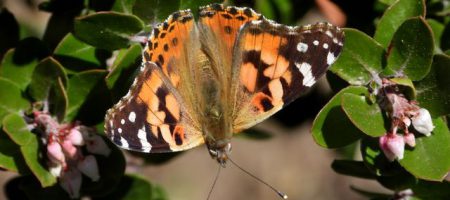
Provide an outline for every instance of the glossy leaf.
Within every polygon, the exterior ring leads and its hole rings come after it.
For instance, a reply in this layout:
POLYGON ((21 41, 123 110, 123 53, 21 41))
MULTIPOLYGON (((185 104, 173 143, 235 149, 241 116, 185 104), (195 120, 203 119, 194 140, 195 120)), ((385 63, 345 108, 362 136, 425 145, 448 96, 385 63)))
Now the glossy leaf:
POLYGON ((427 23, 428 23, 432 31, 434 38, 434 52, 435 54, 440 53, 442 53, 442 51, 440 47, 441 42, 441 38, 443 34, 444 29, 444 25, 437 21, 433 19, 427 19, 427 23))
POLYGON ((114 11, 123 13, 128 14, 133 14, 133 10, 132 10, 136 0, 116 0, 113 5, 111 10, 114 11))
POLYGON ((416 137, 416 146, 413 148, 406 148, 403 159, 398 162, 410 173, 419 178, 427 180, 440 181, 443 179, 450 169, 450 133, 446 124, 441 118, 432 121, 435 127, 430 137, 416 137))
POLYGON ((342 108, 348 117, 356 127, 358 127, 361 131, 369 136, 376 137, 382 136, 387 132, 382 111, 378 104, 368 102, 366 96, 368 96, 368 93, 364 94, 357 95, 357 94, 348 93, 341 96, 341 102, 342 108))
POLYGON ((6 78, 14 83, 22 90, 24 90, 28 85, 31 81, 31 76, 37 63, 37 59, 32 59, 31 61, 23 63, 17 62, 17 61, 14 57, 16 51, 13 49, 9 49, 4 56, 0 66, 0 77, 6 78))
POLYGON ((341 174, 352 176, 360 178, 373 179, 375 179, 376 176, 368 169, 367 168, 362 161, 344 160, 334 160, 331 166, 334 171, 341 174))
POLYGON ((169 15, 178 10, 179 10, 180 4, 180 0, 135 0, 135 2, 133 8, 133 14, 137 16, 143 21, 147 24, 152 24, 155 22, 161 22, 165 20, 169 15))
POLYGON ((56 179, 47 169, 40 155, 39 154, 43 152, 39 149, 39 146, 38 141, 41 139, 36 136, 31 139, 29 143, 25 145, 20 147, 20 149, 25 160, 25 161, 30 169, 34 175, 39 181, 42 187, 46 187, 54 185, 56 183, 56 179))
POLYGON ((78 71, 90 69, 94 68, 98 68, 106 63, 101 60, 106 60, 106 57, 110 55, 105 51, 100 50, 79 40, 69 33, 62 39, 54 51, 54 57, 67 69, 74 71, 78 71))
POLYGON ((450 25, 448 22, 444 29, 442 33, 442 34, 441 38, 442 37, 440 45, 442 50, 446 52, 448 52, 450 49, 450 40, 447 38, 450 38, 450 25))
POLYGON ((414 81, 421 80, 430 70, 434 48, 432 32, 426 22, 423 18, 414 18, 407 20, 399 27, 392 40, 390 52, 388 57, 387 66, 390 69, 394 70, 398 74, 403 74, 414 81))
POLYGON ((397 78, 388 79, 391 81, 397 84, 402 93, 407 97, 407 99, 413 100, 416 99, 417 94, 413 83, 409 78, 401 77, 395 77, 397 78))
POLYGON ((333 97, 322 109, 315 119, 313 123, 311 131, 314 139, 317 144, 323 147, 329 148, 333 148, 342 147, 352 143, 361 138, 362 132, 352 124, 352 123, 341 108, 341 99, 342 95, 346 93, 361 94, 367 93, 367 89, 363 87, 350 86, 342 90, 333 97))
POLYGON ((353 85, 364 85, 375 78, 378 78, 378 74, 383 70, 383 60, 385 56, 385 52, 381 46, 371 38, 362 32, 355 29, 344 29, 345 33, 345 41, 342 53, 340 55, 336 61, 332 66, 330 70, 346 81, 353 85))
POLYGON ((68 100, 67 93, 65 89, 62 81, 60 77, 58 77, 57 81, 53 83, 52 88, 51 86, 49 95, 48 99, 49 107, 49 112, 56 117, 59 122, 62 122, 66 113, 66 112, 68 105, 68 100))
MULTIPOLYGON (((20 173, 21 175, 30 173, 21 154, 20 149, 20 147, 11 140, 8 138, 0 138, 0 168, 5 169, 9 171, 20 173)), ((1 131, 0 132, 2 134, 6 134, 1 131)))
POLYGON ((398 0, 387 9, 378 23, 374 38, 377 41, 386 49, 389 45, 391 40, 398 27, 406 20, 411 17, 418 16, 425 16, 425 6, 424 0, 398 0))
POLYGON ((7 114, 12 113, 18 113, 19 111, 23 111, 27 109, 29 106, 29 102, 25 99, 22 96, 21 90, 12 82, 6 79, 0 77, 0 122, 7 114))
POLYGON ((34 138, 35 134, 31 133, 27 126, 27 125, 23 118, 17 114, 8 114, 3 120, 3 129, 13 141, 17 144, 21 146, 26 145, 31 142, 32 139, 34 138))
POLYGON ((424 79, 415 83, 417 94, 417 100, 420 106, 425 108, 429 110, 431 115, 434 117, 450 114, 450 56, 444 55, 436 55, 434 57, 432 66, 430 71, 424 79))
POLYGON ((143 24, 141 20, 134 15, 130 15, 114 12, 101 12, 77 18, 75 21, 74 30, 74 35, 79 39, 93 46, 104 49, 113 50, 126 47, 130 44, 129 38, 137 33, 143 29, 143 24))
POLYGON ((90 94, 96 92, 95 88, 101 81, 102 83, 106 75, 106 71, 102 70, 91 70, 89 71, 84 71, 73 76, 69 80, 67 92, 68 98, 68 107, 65 120, 69 122, 73 120, 77 116, 78 112, 85 102, 90 94))
POLYGON ((46 99, 50 93, 51 88, 58 80, 59 77, 65 87, 67 82, 67 78, 63 68, 60 63, 53 58, 49 57, 40 62, 36 67, 32 75, 32 79, 30 84, 29 91, 30 95, 36 100, 41 101, 46 99))

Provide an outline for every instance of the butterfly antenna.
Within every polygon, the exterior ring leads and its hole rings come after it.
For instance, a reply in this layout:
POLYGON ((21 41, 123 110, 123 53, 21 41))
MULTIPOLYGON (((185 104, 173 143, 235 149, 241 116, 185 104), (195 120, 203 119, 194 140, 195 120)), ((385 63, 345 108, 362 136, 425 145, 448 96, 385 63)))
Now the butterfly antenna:
POLYGON ((283 199, 288 199, 288 196, 282 192, 278 190, 266 182, 257 177, 251 173, 244 169, 233 161, 231 158, 228 158, 229 161, 237 167, 243 172, 244 172, 251 177, 263 184, 271 189, 275 192, 277 193, 277 195, 283 199))
POLYGON ((218 164, 218 169, 213 183, 208 195, 207 200, 209 200, 215 186, 217 181, 220 174, 221 168, 223 168, 219 165, 218 164))

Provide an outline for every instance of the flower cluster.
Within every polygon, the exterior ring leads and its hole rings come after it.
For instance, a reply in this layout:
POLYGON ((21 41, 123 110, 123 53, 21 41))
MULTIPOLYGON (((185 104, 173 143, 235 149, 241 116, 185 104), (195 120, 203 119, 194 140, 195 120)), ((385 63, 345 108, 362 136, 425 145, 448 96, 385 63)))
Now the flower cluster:
POLYGON ((44 112, 35 112, 33 128, 39 128, 42 132, 42 140, 45 146, 46 144, 49 171, 55 176, 59 178, 59 182, 62 188, 67 191, 71 198, 79 198, 80 194, 80 189, 82 181, 82 173, 88 177, 93 181, 98 181, 100 177, 96 158, 92 154, 107 156, 110 154, 110 150, 105 141, 90 128, 75 123, 65 124, 60 124, 48 114, 44 112), (85 147, 87 151, 81 149, 85 147), (91 153, 91 154, 84 153, 86 152, 91 153))
POLYGON ((410 101, 401 93, 397 84, 384 78, 381 87, 377 93, 381 100, 380 106, 385 110, 386 110, 391 120, 391 126, 390 131, 383 136, 379 138, 380 147, 383 151, 385 155, 390 161, 394 161, 396 159, 402 159, 404 153, 405 143, 412 147, 416 146, 414 134, 410 132, 411 127, 418 133, 423 134, 426 136, 430 136, 434 126, 431 119, 430 113, 426 109, 419 107, 415 101, 410 101), (404 133, 402 135, 398 134, 400 130, 404 133))

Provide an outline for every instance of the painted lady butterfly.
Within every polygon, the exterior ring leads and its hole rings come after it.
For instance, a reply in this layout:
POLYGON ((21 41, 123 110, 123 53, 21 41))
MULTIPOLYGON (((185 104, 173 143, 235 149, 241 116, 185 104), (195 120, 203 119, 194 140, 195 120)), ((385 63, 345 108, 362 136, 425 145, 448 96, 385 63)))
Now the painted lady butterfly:
POLYGON ((224 167, 231 150, 230 141, 233 135, 262 121, 272 115, 297 98, 300 94, 313 85, 334 61, 341 51, 345 34, 337 27, 326 23, 296 27, 285 26, 266 19, 249 8, 225 7, 218 3, 200 8, 198 22, 195 22, 192 13, 188 10, 177 11, 153 30, 143 54, 143 62, 141 70, 128 93, 112 108, 107 113, 105 121, 105 132, 116 145, 126 149, 143 152, 170 152, 186 150, 205 143, 211 156, 224 167))

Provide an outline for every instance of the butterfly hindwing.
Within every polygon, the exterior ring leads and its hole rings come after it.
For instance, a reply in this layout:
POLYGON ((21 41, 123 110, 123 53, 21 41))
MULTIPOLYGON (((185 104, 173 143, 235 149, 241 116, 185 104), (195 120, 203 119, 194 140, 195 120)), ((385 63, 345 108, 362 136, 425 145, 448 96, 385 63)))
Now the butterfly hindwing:
POLYGON ((290 27, 278 24, 265 19, 261 19, 246 24, 239 34, 234 52, 233 71, 233 99, 229 100, 234 104, 230 106, 233 110, 233 121, 234 133, 250 127, 267 118, 294 100, 317 81, 334 61, 342 49, 343 33, 339 28, 326 23, 320 23, 313 25, 298 27, 290 27))

